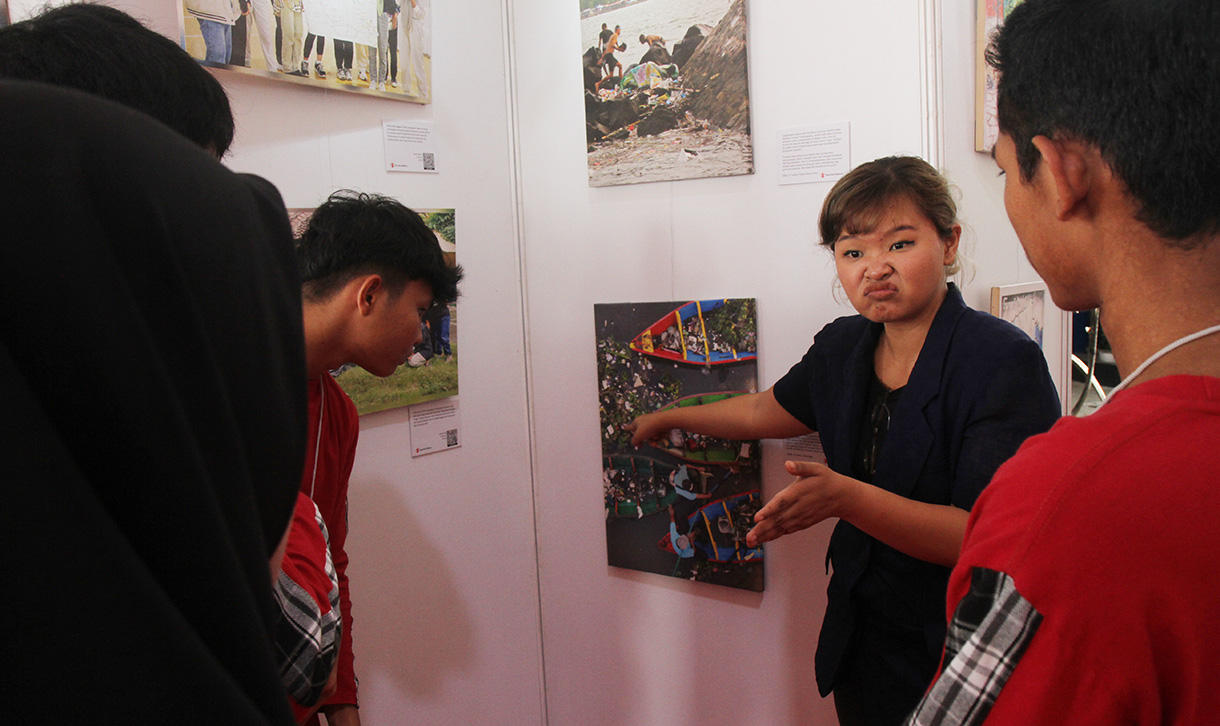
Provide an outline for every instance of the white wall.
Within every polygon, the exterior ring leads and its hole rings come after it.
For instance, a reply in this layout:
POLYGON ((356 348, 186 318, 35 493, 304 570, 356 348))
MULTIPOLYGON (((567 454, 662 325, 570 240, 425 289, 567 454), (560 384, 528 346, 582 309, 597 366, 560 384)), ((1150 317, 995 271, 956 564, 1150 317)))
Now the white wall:
MULTIPOLYGON (((973 268, 973 277, 964 281, 963 290, 966 303, 978 309, 989 309, 991 287, 1040 280, 1021 248, 1006 215, 1003 200, 1003 182, 990 155, 974 151, 974 110, 975 24, 974 3, 946 1, 941 9, 940 20, 943 38, 944 145, 942 149, 944 171, 962 192, 958 213, 964 222, 964 244, 973 268)), ((1070 347, 1063 338, 1069 330, 1066 315, 1053 306, 1048 293, 1043 346, 1051 372, 1060 388, 1061 398, 1066 395, 1062 388, 1066 383, 1070 392, 1067 363, 1070 347)))
MULTIPOLYGON (((548 84, 521 83, 517 90, 527 290, 537 458, 535 471, 546 680, 550 724, 833 724, 833 707, 817 697, 811 660, 824 606, 824 554, 830 523, 767 547, 767 591, 757 594, 607 567, 601 495, 593 314, 594 303, 738 296, 757 297, 760 329, 759 386, 768 387, 799 359, 819 327, 850 310, 834 303, 830 291, 833 268, 816 242, 816 216, 829 184, 777 186, 777 129, 849 119, 853 161, 922 150, 917 5, 906 0, 864 3, 805 0, 801 2, 751 2, 748 7, 749 63, 756 171, 755 175, 595 189, 587 187, 577 18, 570 0, 539 0, 512 5, 517 78, 551 74, 548 84), (543 27, 549 43, 533 42, 543 27)), ((764 489, 769 495, 787 483, 774 444, 766 450, 764 489)))
MULTIPOLYGON (((233 73, 217 73, 230 96, 238 127, 228 166, 261 175, 276 183, 289 207, 313 207, 338 187, 386 193, 413 207, 456 208, 458 261, 467 269, 459 309, 462 448, 411 459, 406 408, 364 417, 350 492, 349 573, 354 604, 356 665, 361 684, 361 712, 367 724, 538 724, 543 722, 540 627, 525 386, 522 310, 514 220, 503 14, 499 5, 476 0, 448 0, 433 6, 435 104, 429 106, 329 92, 233 73), (433 121, 442 142, 437 176, 384 172, 381 119, 433 121)), ((167 0, 133 0, 115 3, 173 39, 179 38, 177 7, 167 0)))
POLYGON ((365 416, 350 488, 349 566, 362 717, 367 724, 541 724, 543 716, 539 611, 525 386, 522 310, 514 215, 503 23, 500 7, 476 0, 433 2, 433 104, 429 106, 330 92, 222 73, 240 125, 230 167, 264 175, 278 185, 289 207, 313 207, 335 188, 346 187, 392 195, 412 207, 456 208, 458 260, 466 269, 459 309, 461 448, 412 460, 409 454, 408 412, 404 409, 365 416), (431 120, 441 143, 438 176, 384 172, 381 120, 431 120))
MULTIPOLYGON (((832 704, 817 697, 812 662, 827 581, 823 563, 831 522, 767 546, 767 591, 757 594, 606 567, 600 487, 592 308, 595 303, 756 296, 760 323, 760 387, 773 384, 804 352, 814 333, 833 318, 852 312, 831 298, 832 265, 816 244, 816 217, 830 184, 777 186, 777 130, 789 127, 850 120, 853 164, 891 153, 923 153, 925 119, 921 109, 919 4, 904 0, 851 3, 816 0, 748 4, 750 78, 756 173, 749 176, 595 189, 587 187, 580 88, 578 22, 569 0, 512 3, 514 66, 519 80, 549 75, 547 84, 520 83, 517 93, 530 364, 537 456, 535 474, 547 700, 550 724, 834 724, 832 704)), ((1034 279, 1004 218, 1000 184, 988 158, 973 149, 973 15, 967 3, 953 3, 944 18, 945 168, 961 190, 967 245, 978 272, 962 286, 970 304, 987 309, 990 286, 1034 279)), ((787 483, 779 444, 766 446, 764 489, 769 496, 787 483)))
MULTIPOLYGON (((334 188, 351 187, 393 195, 411 206, 457 208, 459 260, 467 270, 460 315, 463 448, 414 460, 409 457, 406 410, 366 416, 351 487, 350 566, 363 717, 367 724, 832 724, 834 708, 815 694, 812 660, 827 581, 822 564, 830 522, 767 547, 767 591, 757 594, 606 567, 597 424, 592 306, 596 303, 732 296, 757 297, 760 321, 760 386, 770 386, 798 359, 820 326, 851 311, 831 298, 832 265, 816 244, 815 222, 828 184, 777 186, 776 132, 781 128, 850 120, 852 161, 925 150, 927 120, 922 112, 920 6, 909 0, 846 3, 829 0, 756 0, 747 7, 756 174, 750 176, 593 189, 586 186, 578 15, 575 0, 449 0, 433 4, 435 104, 420 106, 221 73, 240 125, 229 166, 265 176, 278 185, 289 207, 316 205, 334 188), (440 175, 390 174, 382 170, 381 119, 432 120, 443 142, 440 175)), ((1036 279, 1009 229, 991 159, 973 151, 973 2, 942 7, 944 166, 962 192, 961 213, 976 274, 963 285, 968 303, 985 309, 990 286, 1036 279)), ((178 37, 178 10, 167 0, 115 1, 173 39, 178 37)), ((765 446, 764 489, 769 495, 786 484, 777 443, 765 446)))

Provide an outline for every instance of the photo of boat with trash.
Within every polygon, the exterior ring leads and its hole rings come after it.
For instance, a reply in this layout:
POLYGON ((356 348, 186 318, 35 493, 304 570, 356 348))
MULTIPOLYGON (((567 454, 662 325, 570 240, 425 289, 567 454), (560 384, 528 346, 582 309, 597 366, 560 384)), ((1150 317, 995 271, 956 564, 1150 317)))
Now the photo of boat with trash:
POLYGON ((708 404, 757 390, 757 326, 754 299, 718 299, 595 305, 603 505, 605 509, 608 565, 762 592, 764 581, 763 549, 746 547, 744 536, 753 525, 753 515, 761 507, 759 441, 732 441, 675 429, 635 448, 628 426, 637 416, 669 408, 708 404))

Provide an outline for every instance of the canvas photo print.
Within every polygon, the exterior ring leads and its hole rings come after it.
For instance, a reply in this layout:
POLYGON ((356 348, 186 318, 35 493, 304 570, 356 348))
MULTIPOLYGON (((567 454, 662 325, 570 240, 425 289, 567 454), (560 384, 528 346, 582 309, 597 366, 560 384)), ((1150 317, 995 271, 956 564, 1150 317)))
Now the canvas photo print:
POLYGON ((431 0, 181 0, 181 45, 193 57, 207 65, 329 89, 368 94, 421 103, 431 103, 431 0))
POLYGON ((1042 282, 992 287, 991 313, 1021 329, 1042 347, 1044 342, 1047 290, 1042 282))
POLYGON ((580 0, 589 185, 603 186, 748 174, 754 172, 750 127, 745 0, 580 0))
MULTIPOLYGON (((424 314, 422 324, 422 339, 406 362, 387 378, 379 378, 352 364, 346 364, 331 373, 353 402, 361 415, 458 395, 458 374, 457 303, 434 303, 424 314)), ((424 222, 436 235, 447 264, 456 266, 455 223, 455 209, 416 209, 424 222)), ((313 209, 288 209, 295 238, 306 228, 313 209)))
POLYGON ((630 432, 623 428, 639 415, 669 407, 697 405, 756 391, 757 328, 754 299, 719 299, 650 303, 599 304, 595 306, 601 450, 602 489, 605 507, 608 565, 755 591, 763 591, 763 548, 746 546, 745 535, 753 526, 753 516, 761 507, 758 441, 732 441, 675 430, 662 439, 633 448, 630 432))
POLYGON ((985 61, 985 51, 993 35, 1012 11, 1023 0, 976 0, 976 20, 977 26, 975 63, 976 102, 975 151, 990 153, 998 137, 997 100, 998 75, 985 61))

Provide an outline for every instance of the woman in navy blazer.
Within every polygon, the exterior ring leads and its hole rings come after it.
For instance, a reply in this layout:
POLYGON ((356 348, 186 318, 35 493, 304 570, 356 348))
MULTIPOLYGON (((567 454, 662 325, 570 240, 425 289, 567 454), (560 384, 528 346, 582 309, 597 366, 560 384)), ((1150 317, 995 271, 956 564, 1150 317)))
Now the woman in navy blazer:
POLYGON ((840 724, 897 725, 913 709, 934 675, 945 634, 945 599, 948 574, 959 553, 969 510, 995 471, 1030 436, 1047 430, 1059 415, 1059 400, 1039 346, 1016 327, 968 307, 948 277, 956 271, 960 227, 946 180, 927 163, 915 157, 889 157, 860 165, 837 183, 826 199, 819 224, 823 244, 834 254, 839 282, 859 314, 834 321, 819 332, 805 357, 769 390, 704 406, 646 414, 633 423, 635 444, 677 428, 732 439, 785 438, 818 431, 828 463, 786 462, 787 471, 798 478, 759 511, 749 544, 765 542, 836 516, 827 561, 833 569, 815 663, 820 694, 834 693, 840 724))

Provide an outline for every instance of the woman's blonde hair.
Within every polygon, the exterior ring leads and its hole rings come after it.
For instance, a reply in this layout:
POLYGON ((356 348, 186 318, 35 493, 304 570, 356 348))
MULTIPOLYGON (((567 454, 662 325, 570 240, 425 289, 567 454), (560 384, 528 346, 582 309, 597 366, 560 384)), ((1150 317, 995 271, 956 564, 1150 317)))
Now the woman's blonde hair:
MULTIPOLYGON (((869 233, 875 229, 889 205, 900 199, 908 200, 931 222, 942 240, 952 238, 954 225, 958 225, 957 210, 948 181, 934 168, 921 158, 908 156, 891 156, 860 164, 836 183, 824 201, 819 220, 819 230, 822 245, 833 251, 836 242, 844 233, 853 235, 869 233)), ((957 260, 946 268, 946 276, 952 276, 961 269, 957 260)))

